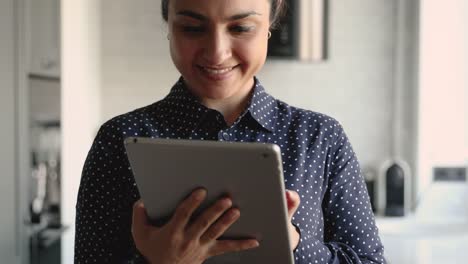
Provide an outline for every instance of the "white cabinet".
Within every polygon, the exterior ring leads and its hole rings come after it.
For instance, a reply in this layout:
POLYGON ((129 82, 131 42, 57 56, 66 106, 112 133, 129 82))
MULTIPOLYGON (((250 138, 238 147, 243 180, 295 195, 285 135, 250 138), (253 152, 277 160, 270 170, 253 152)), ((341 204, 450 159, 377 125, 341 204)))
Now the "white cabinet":
POLYGON ((30 59, 29 64, 29 74, 55 78, 60 78, 60 0, 29 0, 29 35, 30 39, 29 44, 30 59))

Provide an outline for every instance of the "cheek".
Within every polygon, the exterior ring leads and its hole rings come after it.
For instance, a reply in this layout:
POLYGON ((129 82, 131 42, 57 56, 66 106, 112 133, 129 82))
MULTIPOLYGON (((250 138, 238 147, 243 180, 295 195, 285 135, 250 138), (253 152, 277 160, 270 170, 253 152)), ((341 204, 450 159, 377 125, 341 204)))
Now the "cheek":
POLYGON ((171 55, 174 62, 177 66, 187 67, 186 63, 187 64, 190 64, 194 57, 194 55, 196 51, 193 44, 192 46, 189 42, 185 41, 172 40, 170 45, 171 55))
POLYGON ((236 47, 236 55, 243 61, 251 66, 256 66, 261 65, 265 62, 267 51, 267 42, 262 39, 254 39, 256 40, 246 41, 239 43, 236 47))

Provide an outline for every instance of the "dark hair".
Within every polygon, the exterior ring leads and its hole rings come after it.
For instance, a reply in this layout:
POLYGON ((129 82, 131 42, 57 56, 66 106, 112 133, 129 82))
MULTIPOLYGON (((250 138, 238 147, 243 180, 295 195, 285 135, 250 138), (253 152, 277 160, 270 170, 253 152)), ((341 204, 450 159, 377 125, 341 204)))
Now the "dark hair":
MULTIPOLYGON (((269 0, 271 4, 270 18, 271 24, 271 28, 275 28, 277 25, 282 16, 285 14, 286 6, 285 0, 269 0)), ((169 0, 161 0, 161 8, 163 20, 164 19, 167 23, 168 19, 168 10, 169 0)))

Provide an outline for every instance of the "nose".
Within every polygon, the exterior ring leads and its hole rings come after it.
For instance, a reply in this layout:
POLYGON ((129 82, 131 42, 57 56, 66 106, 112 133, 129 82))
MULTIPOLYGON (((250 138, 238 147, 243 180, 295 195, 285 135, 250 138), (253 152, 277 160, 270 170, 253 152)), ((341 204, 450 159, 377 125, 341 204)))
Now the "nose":
POLYGON ((229 35, 225 33, 220 30, 214 30, 205 37, 204 41, 203 56, 202 56, 204 61, 212 66, 222 65, 232 54, 231 39, 230 41, 229 35))

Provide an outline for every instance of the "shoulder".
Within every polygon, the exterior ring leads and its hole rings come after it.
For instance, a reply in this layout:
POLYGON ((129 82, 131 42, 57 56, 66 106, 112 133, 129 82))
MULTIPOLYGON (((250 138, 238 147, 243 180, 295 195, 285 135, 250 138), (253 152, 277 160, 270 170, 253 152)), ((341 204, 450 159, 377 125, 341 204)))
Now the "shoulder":
POLYGON ((146 124, 147 125, 151 123, 156 119, 162 115, 161 106, 163 101, 159 101, 152 104, 139 108, 133 110, 123 114, 118 115, 104 122, 101 126, 100 131, 106 132, 108 133, 113 132, 119 134, 126 134, 122 132, 124 132, 146 124))
POLYGON ((320 131, 328 134, 333 133, 340 133, 343 129, 341 124, 338 120, 331 116, 323 113, 294 106, 288 104, 280 100, 277 100, 279 122, 288 122, 292 125, 302 127, 306 127, 315 131, 320 131))
POLYGON ((157 114, 161 101, 159 101, 152 104, 139 108, 133 110, 123 114, 118 115, 104 122, 101 128, 104 129, 112 129, 124 127, 129 124, 136 123, 143 123, 153 117, 157 114))
POLYGON ((146 129, 142 129, 150 126, 158 116, 160 111, 161 100, 152 104, 139 108, 133 110, 123 114, 118 115, 107 120, 101 125, 97 133, 94 143, 110 144, 115 145, 123 145, 123 140, 130 136, 145 136, 146 129))

